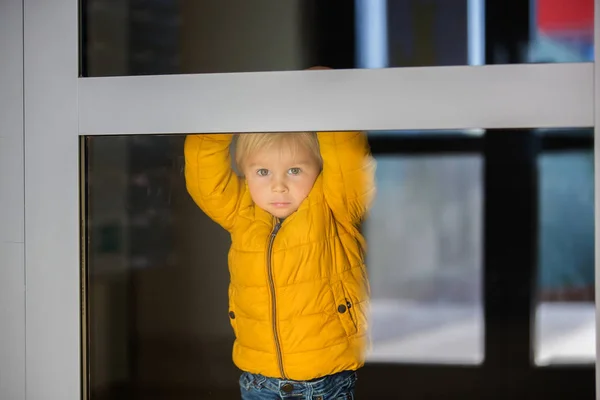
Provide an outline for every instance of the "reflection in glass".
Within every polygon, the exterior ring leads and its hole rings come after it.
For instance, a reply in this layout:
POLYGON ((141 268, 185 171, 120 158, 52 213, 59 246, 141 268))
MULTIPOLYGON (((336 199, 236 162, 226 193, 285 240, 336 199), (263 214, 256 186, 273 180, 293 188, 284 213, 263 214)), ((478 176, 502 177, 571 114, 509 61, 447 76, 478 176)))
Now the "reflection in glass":
POLYGON ((369 247, 368 265, 372 289, 371 318, 373 349, 369 357, 370 362, 398 362, 475 364, 483 361, 483 325, 481 285, 482 277, 482 158, 476 155, 432 156, 383 156, 377 158, 377 172, 378 192, 376 201, 364 228, 369 247))
POLYGON ((88 281, 89 383, 91 399, 142 399, 233 398, 239 397, 239 389, 236 385, 239 374, 231 362, 231 344, 233 339, 227 315, 227 291, 228 275, 226 261, 228 237, 197 209, 187 194, 184 184, 182 152, 184 136, 109 136, 87 138, 87 180, 88 203, 87 228, 89 247, 87 269, 88 281))
POLYGON ((532 27, 532 36, 529 50, 530 62, 594 62, 594 0, 530 0, 535 22, 532 27))
POLYGON ((593 0, 516 0, 509 2, 502 0, 360 0, 340 2, 309 0, 187 0, 175 1, 153 0, 83 0, 82 5, 83 76, 213 73, 302 70, 314 65, 326 65, 336 69, 426 66, 475 65, 503 61, 503 56, 496 53, 497 60, 485 60, 486 46, 494 46, 489 40, 502 41, 505 37, 518 42, 523 51, 516 62, 580 62, 593 60, 593 0), (495 40, 486 37, 486 7, 492 10, 491 3, 509 17, 518 9, 520 15, 529 15, 533 17, 513 19, 511 23, 494 27, 495 40), (527 38, 515 37, 515 30, 529 33, 527 38))
MULTIPOLYGON (((88 242, 87 269, 89 389, 93 400, 142 398, 163 399, 213 398, 218 399, 239 398, 238 371, 230 360, 233 335, 228 317, 228 282, 227 253, 230 241, 228 234, 201 212, 188 195, 183 176, 183 135, 138 135, 134 136, 94 136, 86 139, 87 207, 86 229, 88 242)), ((369 356, 370 361, 438 363, 476 363, 482 360, 481 273, 481 159, 475 156, 445 157, 387 157, 378 157, 378 199, 364 228, 370 245, 368 266, 372 279, 373 304, 372 319, 373 352, 369 356)))
POLYGON ((539 365, 574 363, 594 363, 596 353, 595 339, 594 268, 594 157, 592 151, 579 151, 543 154, 539 159, 540 181, 540 233, 538 295, 535 362, 539 365))
MULTIPOLYGON (((140 135, 132 136, 98 136, 86 138, 87 245, 87 282, 89 386, 92 399, 239 399, 238 372, 230 359, 233 336, 228 316, 227 288, 229 280, 226 258, 229 245, 228 235, 200 211, 187 194, 183 177, 183 135, 140 135)), ((367 358, 372 363, 478 364, 483 361, 482 270, 482 158, 478 155, 376 155, 378 193, 372 210, 363 227, 369 246, 367 261, 372 289, 371 332, 373 347, 367 358)), ((540 155, 540 243, 539 304, 537 311, 536 363, 593 362, 595 326, 593 292, 593 157, 591 151, 567 153, 553 153, 540 155)))

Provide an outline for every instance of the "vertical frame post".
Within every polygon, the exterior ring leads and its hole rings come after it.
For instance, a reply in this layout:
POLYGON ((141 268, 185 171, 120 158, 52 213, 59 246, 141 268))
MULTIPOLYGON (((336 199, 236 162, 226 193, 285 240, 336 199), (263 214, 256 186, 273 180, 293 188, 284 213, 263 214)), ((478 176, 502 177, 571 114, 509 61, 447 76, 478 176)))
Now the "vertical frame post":
POLYGON ((81 398, 80 322, 79 279, 79 185, 78 94, 78 0, 23 0, 24 30, 24 92, 25 122, 24 137, 25 162, 25 230, 26 330, 25 334, 26 352, 26 400, 61 399, 69 400, 81 398))
POLYGON ((596 399, 600 400, 600 392, 597 387, 600 387, 600 368, 598 368, 598 358, 600 346, 600 305, 599 301, 600 281, 600 188, 599 180, 600 174, 600 143, 597 137, 598 130, 597 125, 600 120, 600 103, 598 99, 600 98, 600 63, 598 60, 600 53, 600 0, 595 0, 594 5, 594 114, 594 140, 594 166, 595 176, 594 180, 595 186, 595 286, 596 308, 596 399))
POLYGON ((5 0, 0 2, 0 71, 0 327, 0 397, 10 399, 25 400, 25 290, 24 267, 24 193, 23 106, 23 0, 5 0))

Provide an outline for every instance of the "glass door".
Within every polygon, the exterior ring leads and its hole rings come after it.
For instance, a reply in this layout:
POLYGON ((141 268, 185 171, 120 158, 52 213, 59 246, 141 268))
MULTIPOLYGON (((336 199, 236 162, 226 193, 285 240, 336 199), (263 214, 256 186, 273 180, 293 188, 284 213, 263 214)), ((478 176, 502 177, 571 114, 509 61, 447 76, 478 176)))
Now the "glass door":
MULTIPOLYGON (((573 57, 562 59, 539 36, 531 34, 534 5, 504 6, 498 2, 461 1, 451 8, 443 1, 355 1, 342 6, 312 1, 161 1, 59 0, 49 3, 24 0, 24 69, 26 377, 27 398, 95 399, 238 399, 238 371, 231 362, 232 333, 227 313, 227 236, 193 204, 183 184, 183 140, 188 134, 317 131, 366 131, 378 166, 378 197, 363 228, 372 249, 367 261, 373 287, 372 332, 373 346, 359 380, 359 398, 388 398, 404 389, 408 396, 435 398, 557 396, 577 390, 593 394, 595 367, 588 347, 582 361, 549 368, 537 365, 534 357, 537 269, 538 211, 538 156, 554 144, 547 134, 560 129, 569 145, 591 153, 590 131, 594 126, 594 62, 572 40, 560 48, 573 57), (532 59, 504 38, 529 34, 532 59), (517 29, 499 25, 490 13, 513 15, 517 29), (305 71, 314 65, 327 65, 334 70, 305 71), (549 54, 559 57, 546 64, 536 63, 549 54), (495 51, 480 43, 497 43, 495 51), (571 139, 582 131, 584 139, 571 139)), ((588 327, 594 306, 589 300, 577 316, 588 327)), ((578 176, 590 177, 591 160, 579 160, 578 176)), ((544 308, 544 315, 565 315, 553 305, 544 308)), ((557 351, 544 346, 543 365, 557 351)), ((576 338, 577 331, 560 331, 576 338)))

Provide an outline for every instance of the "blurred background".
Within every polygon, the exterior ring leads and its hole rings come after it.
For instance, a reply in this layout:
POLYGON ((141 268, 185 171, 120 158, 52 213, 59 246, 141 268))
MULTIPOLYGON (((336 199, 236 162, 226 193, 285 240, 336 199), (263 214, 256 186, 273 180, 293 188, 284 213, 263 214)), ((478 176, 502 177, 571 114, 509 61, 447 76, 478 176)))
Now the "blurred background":
MULTIPOLYGON (((371 325, 373 347, 359 381, 359 398, 461 398, 594 398, 595 342, 593 129, 563 127, 559 129, 400 131, 367 132, 377 163, 378 197, 363 228, 369 244, 368 265, 373 291, 371 325)), ((341 69, 572 62, 593 62, 593 0, 358 0, 354 1, 304 0, 83 0, 81 13, 82 77, 161 74, 234 73, 301 70, 315 64, 341 69)), ((230 360, 233 337, 227 315, 227 235, 192 203, 183 181, 183 135, 127 135, 85 137, 82 146, 85 153, 86 309, 86 359, 89 399, 239 399, 238 372, 230 360)))

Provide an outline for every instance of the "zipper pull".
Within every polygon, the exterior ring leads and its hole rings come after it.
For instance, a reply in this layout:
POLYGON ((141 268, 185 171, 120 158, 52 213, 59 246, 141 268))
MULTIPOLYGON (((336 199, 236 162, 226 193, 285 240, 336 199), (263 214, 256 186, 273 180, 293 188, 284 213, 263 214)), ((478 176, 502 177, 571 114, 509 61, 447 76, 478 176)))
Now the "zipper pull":
POLYGON ((275 225, 271 235, 274 236, 276 235, 281 227, 281 223, 279 220, 275 225))

